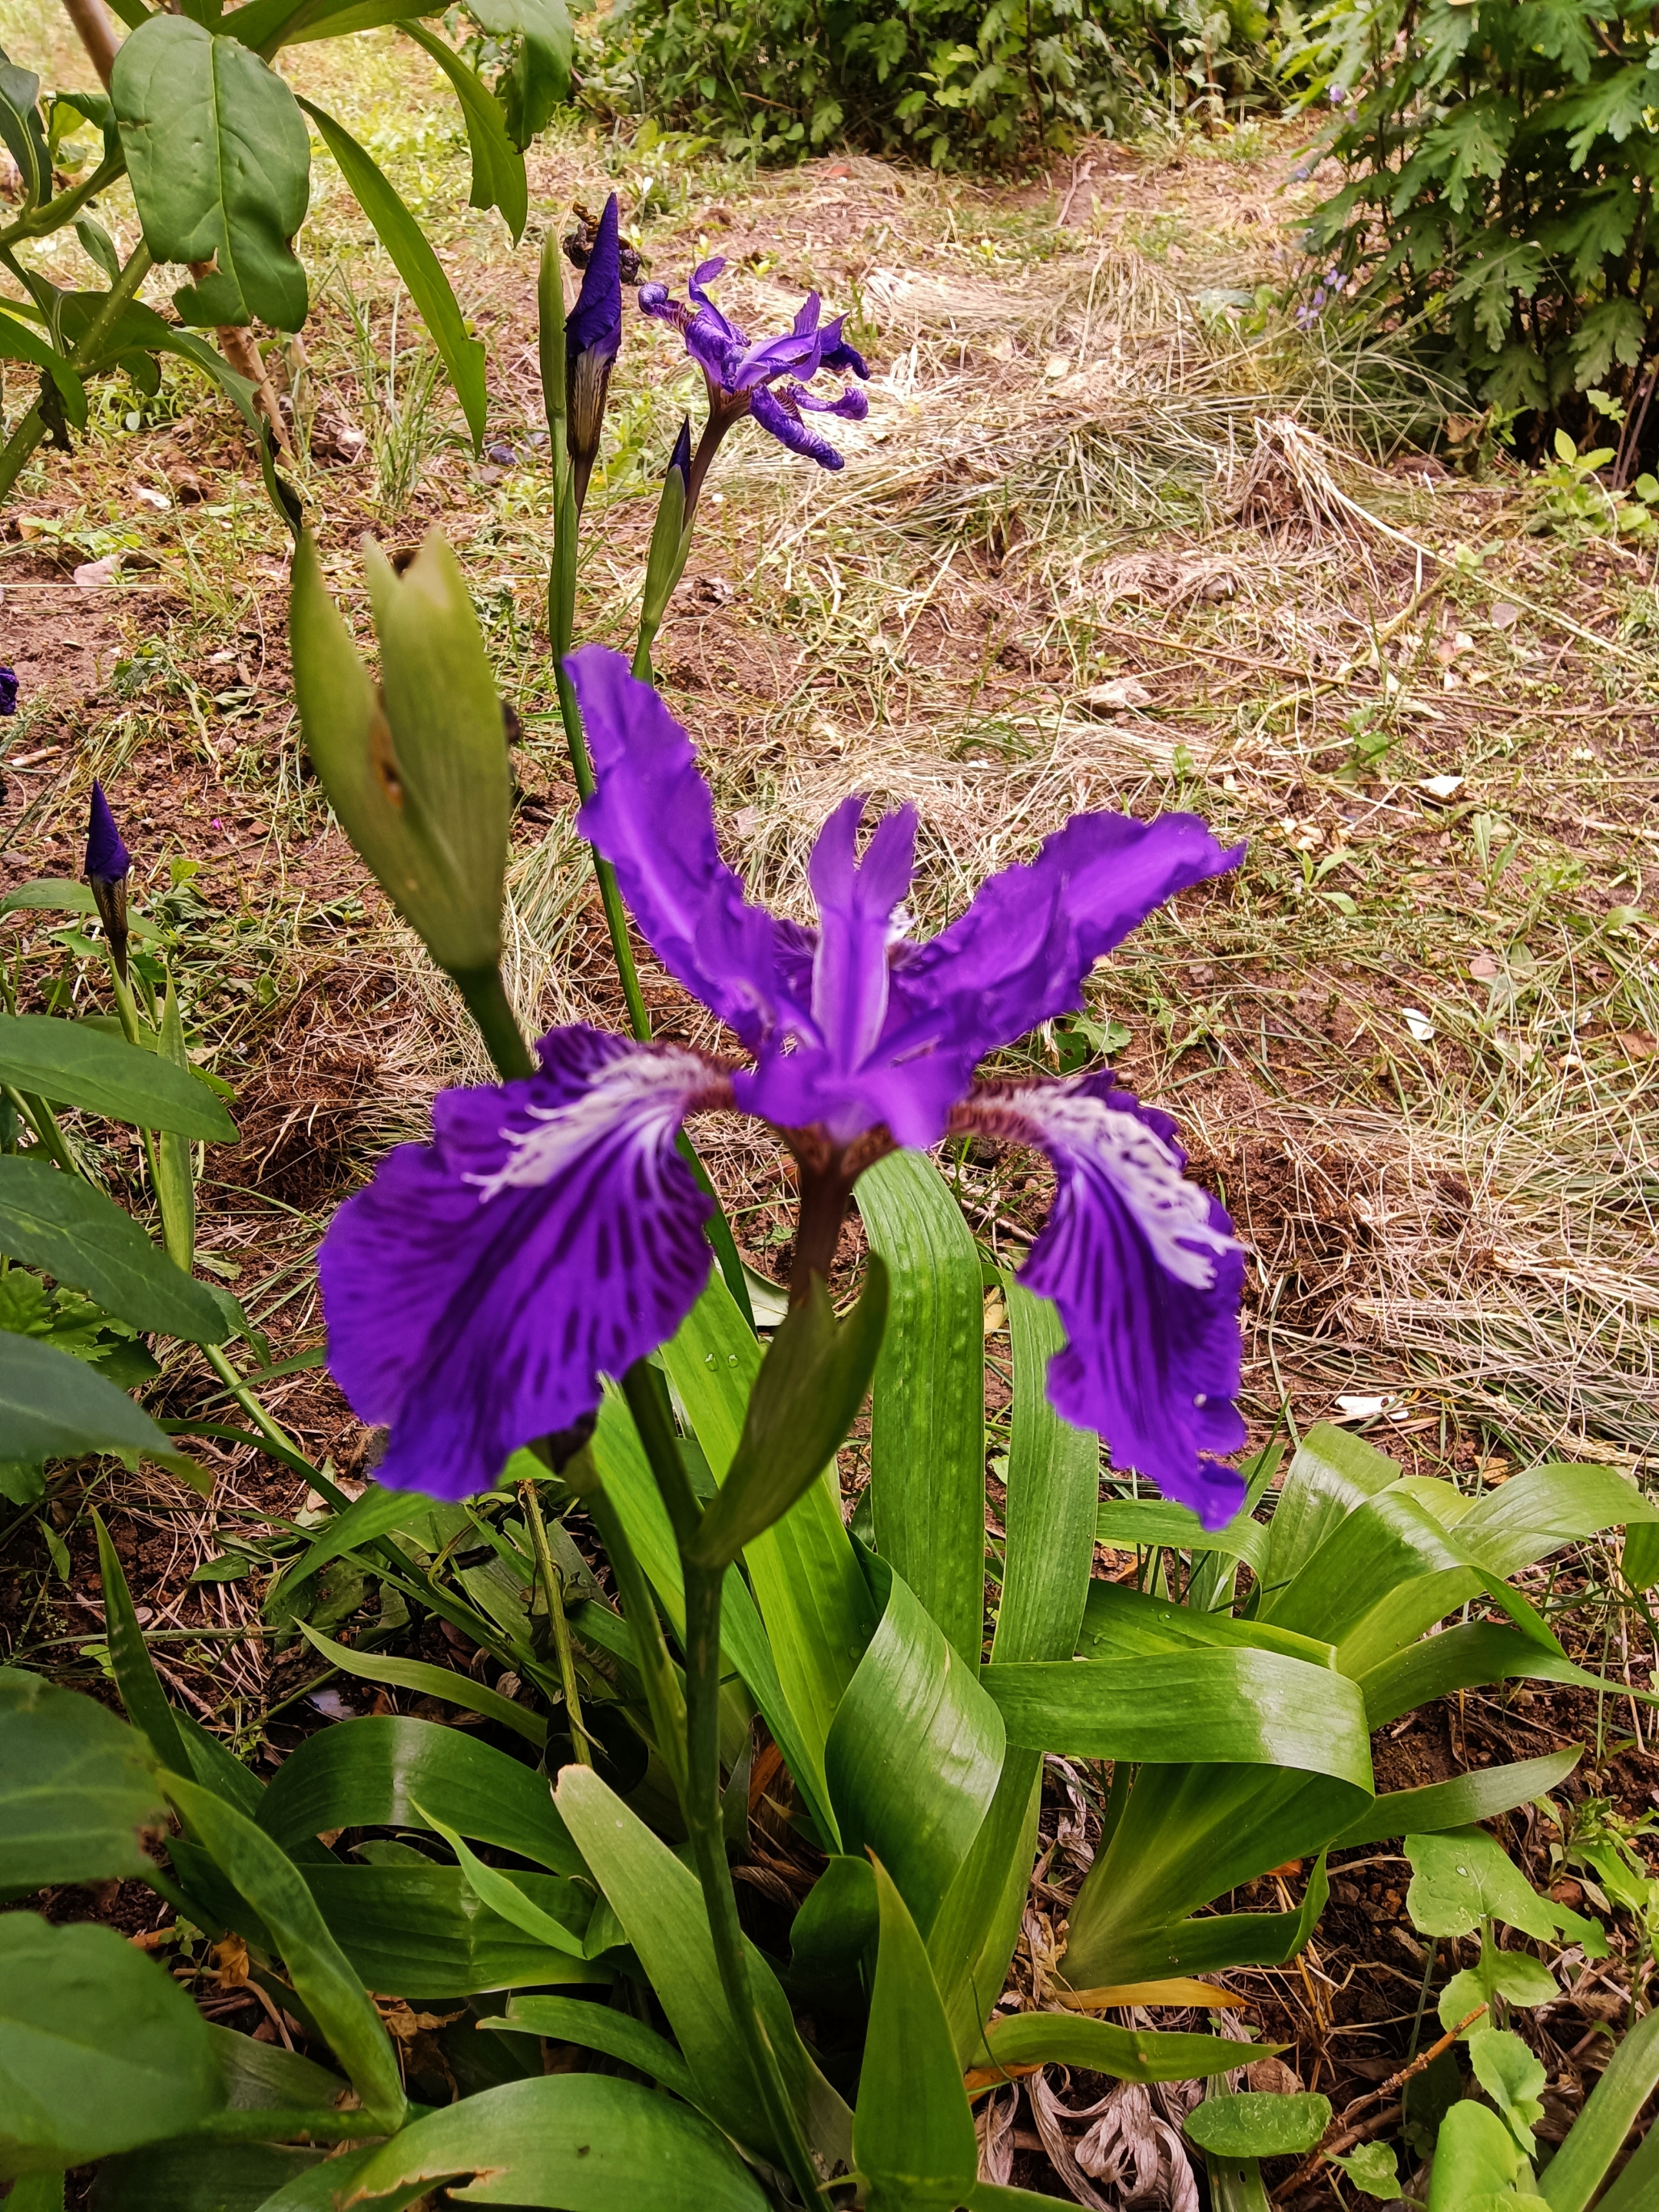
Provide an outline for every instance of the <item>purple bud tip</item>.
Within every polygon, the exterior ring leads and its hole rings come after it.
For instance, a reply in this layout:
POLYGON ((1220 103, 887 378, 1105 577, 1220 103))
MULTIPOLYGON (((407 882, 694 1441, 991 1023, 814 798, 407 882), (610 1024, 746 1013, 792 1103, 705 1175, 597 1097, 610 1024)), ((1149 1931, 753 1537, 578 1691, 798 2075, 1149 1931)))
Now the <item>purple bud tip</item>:
POLYGON ((131 872, 131 860, 118 831, 100 785, 94 781, 92 790, 84 872, 89 880, 110 882, 124 878, 131 872))
POLYGON ((671 457, 667 474, 678 472, 688 491, 691 462, 689 416, 683 420, 671 457))
POLYGON ((613 360, 620 346, 623 315, 617 198, 613 192, 608 199, 596 230, 577 301, 567 325, 567 354, 569 360, 592 350, 613 360))
POLYGON ((0 666, 0 717, 10 716, 15 714, 19 686, 18 679, 15 671, 9 667, 0 666))

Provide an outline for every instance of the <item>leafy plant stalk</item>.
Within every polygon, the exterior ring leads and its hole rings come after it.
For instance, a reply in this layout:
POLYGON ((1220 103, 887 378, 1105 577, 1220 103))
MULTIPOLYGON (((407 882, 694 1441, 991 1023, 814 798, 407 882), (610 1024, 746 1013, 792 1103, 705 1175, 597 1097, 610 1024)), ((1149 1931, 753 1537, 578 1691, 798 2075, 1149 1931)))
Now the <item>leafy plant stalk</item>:
MULTIPOLYGON (((113 330, 124 310, 136 297, 153 264, 149 249, 140 241, 69 360, 69 367, 78 371, 94 360, 105 337, 113 330)), ((38 404, 24 416, 0 454, 0 499, 4 499, 46 432, 46 425, 38 404)))
POLYGON ((576 1759, 583 1765, 592 1765, 589 1735, 584 1725, 568 1622, 564 1610, 563 1578, 552 1559, 534 1480, 527 1479, 520 1485, 520 1492, 537 1560, 576 1759))

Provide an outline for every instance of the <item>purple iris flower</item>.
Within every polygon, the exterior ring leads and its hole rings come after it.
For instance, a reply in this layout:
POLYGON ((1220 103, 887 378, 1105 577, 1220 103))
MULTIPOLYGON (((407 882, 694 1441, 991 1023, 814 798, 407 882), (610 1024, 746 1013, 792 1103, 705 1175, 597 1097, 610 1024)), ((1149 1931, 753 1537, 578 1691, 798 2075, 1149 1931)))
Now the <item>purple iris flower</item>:
POLYGON ((709 389, 710 429, 722 432, 747 413, 788 448, 833 470, 843 466, 842 455, 803 416, 820 412, 859 421, 869 411, 866 395, 850 385, 834 400, 813 396, 807 388, 820 370, 869 379, 866 363, 842 336, 844 317, 822 325, 820 297, 815 290, 806 296, 788 333, 755 343, 720 312, 704 289, 725 270, 723 258, 700 264, 687 283, 690 305, 671 298, 665 286, 653 282, 639 287, 638 303, 645 313, 669 322, 683 334, 687 351, 702 369, 709 389))
POLYGON ((8 717, 15 714, 17 702, 19 683, 15 671, 9 667, 0 666, 0 717, 8 717))
POLYGON ((848 799, 824 824, 809 865, 819 926, 809 929, 755 906, 718 852, 711 796, 686 733, 618 654, 589 646, 568 659, 598 778, 580 817, 659 960, 738 1036, 751 1065, 572 1025, 544 1036, 535 1077, 441 1096, 431 1143, 399 1146, 334 1219, 319 1255, 332 1370, 361 1419, 392 1428, 380 1480, 455 1498, 490 1486, 514 1449, 591 1416, 602 1385, 672 1335, 708 1280, 708 1202, 675 1146, 688 1115, 735 1109, 770 1123, 799 1165, 802 1205, 793 1291, 828 1268, 856 1175, 889 1150, 974 1130, 1046 1150, 1058 1174, 1056 1200, 1024 1271, 1026 1285, 1056 1302, 1068 1339, 1048 1372, 1054 1405, 1216 1527, 1238 1508, 1242 1480, 1217 1458, 1240 1448, 1238 1308, 1245 1256, 1220 1206, 1186 1177, 1172 1123, 1099 1074, 1026 1086, 974 1081, 978 1060, 1081 1000, 1092 965, 1172 893, 1237 865, 1196 816, 1080 816, 984 886, 963 915, 930 941, 912 940, 903 915, 917 819, 909 807, 882 818, 858 854, 862 800, 848 799))

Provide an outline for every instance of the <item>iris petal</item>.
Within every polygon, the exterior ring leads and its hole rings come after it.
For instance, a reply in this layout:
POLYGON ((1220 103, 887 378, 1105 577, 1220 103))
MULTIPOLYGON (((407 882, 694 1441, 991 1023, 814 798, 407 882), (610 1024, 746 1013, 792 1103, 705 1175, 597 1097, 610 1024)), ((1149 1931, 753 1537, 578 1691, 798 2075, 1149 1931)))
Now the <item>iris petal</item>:
POLYGON ((370 1186, 338 1212, 319 1252, 331 1369, 360 1419, 392 1427, 379 1481, 454 1499, 491 1487, 514 1450, 549 1433, 570 1429, 599 1404, 601 1374, 617 1375, 673 1334, 706 1284, 712 1256, 702 1230, 711 1206, 674 1146, 681 1120, 695 1103, 725 1103, 730 1096, 719 1070, 680 1048, 636 1046, 590 1028, 555 1030, 540 1042, 541 1073, 521 1082, 445 1093, 435 1102, 432 1144, 400 1146, 385 1159, 370 1186))
POLYGON ((632 678, 621 655, 590 646, 569 656, 565 664, 577 693, 598 780, 596 792, 584 804, 578 825, 612 866, 633 916, 658 957, 682 984, 726 1023, 752 1051, 781 1028, 805 1025, 813 945, 812 934, 746 902, 742 881, 719 857, 711 794, 697 769, 692 743, 651 686, 632 678))
POLYGON ((1021 1275, 1025 1287, 1055 1302, 1068 1340, 1048 1366, 1049 1400, 1067 1420, 1106 1437, 1117 1468, 1138 1469, 1215 1528, 1232 1516, 1243 1499, 1243 1479, 1214 1459, 1243 1447, 1247 1431, 1235 1405, 1242 1361, 1238 1312, 1245 1257, 1223 1207, 1182 1173, 1186 1162, 1169 1117, 1143 1106, 1105 1074, 1073 1084, 977 1092, 952 1122, 1037 1145, 1048 1152, 1059 1176, 1055 1203, 1021 1275))

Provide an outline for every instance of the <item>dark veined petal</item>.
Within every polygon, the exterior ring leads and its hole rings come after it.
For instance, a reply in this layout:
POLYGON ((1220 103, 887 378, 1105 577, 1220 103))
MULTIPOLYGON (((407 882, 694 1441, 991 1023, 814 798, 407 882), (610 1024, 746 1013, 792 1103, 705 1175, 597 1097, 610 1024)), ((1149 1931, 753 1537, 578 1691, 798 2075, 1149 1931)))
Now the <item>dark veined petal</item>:
POLYGON ((672 1334, 704 1287, 712 1257, 702 1229, 711 1206, 674 1146, 680 1122, 692 1107, 730 1102, 721 1071, 680 1048, 639 1046, 583 1026, 555 1030, 540 1042, 541 1073, 520 1082, 443 1093, 434 1106, 434 1142, 399 1146, 383 1161, 370 1187, 339 1209, 319 1252, 331 1370, 359 1418, 392 1429, 378 1480, 453 1499, 491 1487, 514 1449, 579 1423, 599 1404, 601 1375, 616 1376, 672 1334))
POLYGON ((729 381, 733 390, 746 390, 787 374, 808 377, 816 373, 821 345, 818 326, 821 307, 820 295, 814 290, 806 295, 790 331, 752 344, 734 364, 729 381))
POLYGON ((711 795, 696 768, 693 744, 652 687, 632 678, 622 655, 590 645, 570 655, 565 665, 575 688, 595 769, 597 789, 582 807, 578 826, 614 868, 624 899, 649 944, 671 972, 755 1051, 777 1030, 805 1023, 813 936, 746 902, 743 882, 719 857, 711 795))
POLYGON ((870 372, 861 354, 844 339, 842 333, 845 317, 838 317, 823 327, 821 336, 822 344, 818 367, 833 374, 843 374, 848 371, 868 381, 870 372))
POLYGON ((812 459, 825 469, 838 470, 844 465, 843 457, 830 441, 801 420, 799 410, 788 392, 780 393, 766 386, 757 386, 749 395, 753 419, 788 449, 812 459))
POLYGON ((1247 1429, 1236 1407, 1241 1357, 1239 1310, 1245 1255, 1219 1203, 1184 1176, 1185 1156, 1174 1139, 1174 1122, 1099 1075, 1073 1084, 979 1091, 952 1118, 952 1127, 975 1128, 1039 1146, 1049 1153, 1059 1179, 1054 1204, 1021 1275, 1025 1287, 1056 1304, 1068 1341, 1049 1363, 1048 1397, 1066 1420, 1103 1435, 1119 1469, 1136 1468, 1215 1528, 1232 1516, 1243 1501, 1243 1479, 1215 1461, 1244 1444, 1247 1429))
POLYGON ((895 988, 950 1017, 942 1025, 975 1060, 1029 1032, 1037 1023, 1082 1005, 1082 983, 1096 963, 1174 893, 1237 866, 1246 848, 1223 849, 1200 817, 1176 813, 1143 822, 1128 816, 1080 815, 1046 840, 1032 863, 1014 865, 987 881, 964 914, 932 940, 900 956, 895 988))

